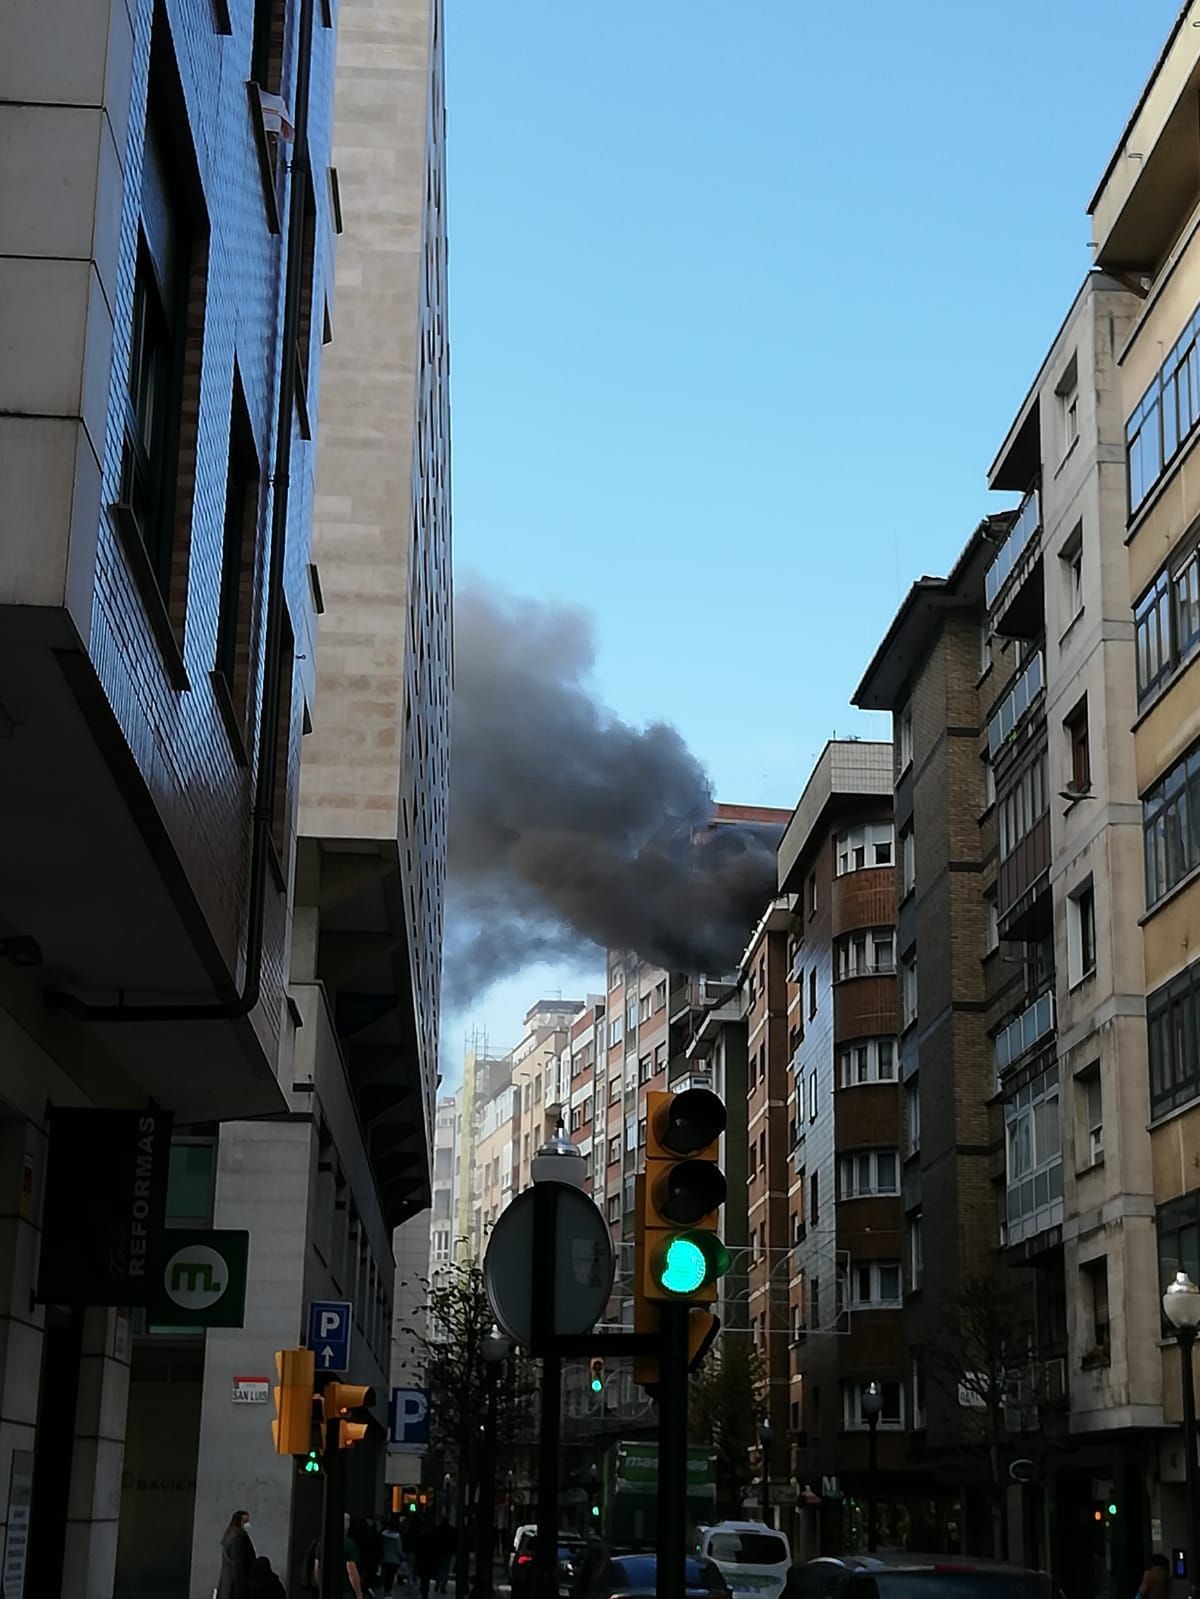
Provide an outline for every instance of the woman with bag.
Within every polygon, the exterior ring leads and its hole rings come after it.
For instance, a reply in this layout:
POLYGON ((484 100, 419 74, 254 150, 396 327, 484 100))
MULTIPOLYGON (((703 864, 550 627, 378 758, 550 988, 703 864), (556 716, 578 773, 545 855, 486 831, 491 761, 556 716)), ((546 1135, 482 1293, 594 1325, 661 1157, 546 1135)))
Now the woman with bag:
POLYGON ((248 1531, 250 1520, 249 1512, 239 1509, 233 1515, 220 1541, 221 1562, 217 1586, 214 1590, 214 1599, 241 1599, 254 1566, 256 1553, 248 1531))

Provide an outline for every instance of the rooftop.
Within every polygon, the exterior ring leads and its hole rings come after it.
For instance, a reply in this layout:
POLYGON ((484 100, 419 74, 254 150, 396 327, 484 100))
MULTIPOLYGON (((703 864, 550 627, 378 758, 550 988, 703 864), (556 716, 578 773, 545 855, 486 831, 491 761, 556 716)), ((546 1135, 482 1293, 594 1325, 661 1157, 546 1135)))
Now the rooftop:
POLYGON ((838 798, 891 797, 893 793, 893 747, 891 742, 855 740, 832 740, 827 743, 812 772, 780 843, 778 854, 779 889, 783 893, 796 893, 798 885, 792 879, 823 817, 838 798))

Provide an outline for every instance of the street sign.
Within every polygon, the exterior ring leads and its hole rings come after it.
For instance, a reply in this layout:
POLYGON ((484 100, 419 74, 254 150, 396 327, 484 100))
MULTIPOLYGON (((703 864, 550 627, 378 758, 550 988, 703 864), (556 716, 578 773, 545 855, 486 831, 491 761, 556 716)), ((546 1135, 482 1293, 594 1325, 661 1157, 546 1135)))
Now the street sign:
POLYGON ((232 1402, 236 1404, 268 1404, 271 1384, 268 1377, 234 1376, 232 1383, 232 1402))
MULTIPOLYGON (((551 1332, 557 1337, 590 1333, 603 1312, 612 1291, 615 1266, 611 1231, 595 1203, 581 1191, 561 1185, 557 1194, 554 1252, 554 1297, 551 1332)), ((532 1342, 532 1274, 535 1190, 531 1188, 519 1195, 500 1216, 492 1232, 484 1262, 485 1286, 493 1312, 502 1330, 525 1348, 532 1342)))
POLYGON ((155 1273, 146 1321, 153 1327, 212 1327, 241 1328, 244 1321, 250 1232, 244 1230, 166 1230, 160 1267, 155 1273))
POLYGON ((349 1301, 312 1301, 309 1308, 307 1346, 314 1351, 317 1372, 345 1372, 349 1369, 353 1307, 349 1301))
POLYGON ((390 1444, 401 1449, 421 1448, 428 1445, 430 1425, 429 1414, 429 1392, 420 1388, 393 1388, 391 1395, 389 1433, 390 1444))

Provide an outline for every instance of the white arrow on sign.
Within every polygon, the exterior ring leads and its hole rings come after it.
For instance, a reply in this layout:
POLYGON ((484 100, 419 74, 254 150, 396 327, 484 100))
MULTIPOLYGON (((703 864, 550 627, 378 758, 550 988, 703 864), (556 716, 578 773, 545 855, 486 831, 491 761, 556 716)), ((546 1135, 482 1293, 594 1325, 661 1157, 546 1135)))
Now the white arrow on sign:
POLYGON ((327 1346, 321 1351, 321 1362, 323 1366, 327 1368, 331 1365, 334 1358, 334 1352, 331 1347, 327 1346))

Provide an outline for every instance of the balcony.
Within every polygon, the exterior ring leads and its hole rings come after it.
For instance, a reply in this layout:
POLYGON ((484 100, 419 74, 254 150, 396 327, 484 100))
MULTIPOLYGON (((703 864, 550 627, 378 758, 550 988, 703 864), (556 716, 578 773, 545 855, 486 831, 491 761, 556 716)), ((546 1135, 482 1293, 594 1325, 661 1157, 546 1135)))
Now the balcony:
MULTIPOLYGON (((1040 546, 1041 518, 1039 493, 1035 488, 1026 496, 1006 537, 985 575, 985 597, 993 628, 1000 633, 1022 635, 1030 618, 1020 614, 1009 615, 1017 610, 1016 602, 1028 578, 1033 576, 1036 568, 1040 571, 1040 546)), ((1040 618, 1040 604, 1036 612, 1040 618)))
POLYGON ((1000 937, 1006 939, 1024 937, 1040 897, 1048 886, 1051 842, 1049 813, 1045 811, 999 864, 997 895, 998 929, 1000 937))
POLYGON ((1032 705, 1037 701, 1045 686, 1044 657, 1039 650, 1031 659, 997 707, 988 721, 987 730, 989 755, 994 759, 1012 735, 1032 705))
POLYGON ((997 1081, 1024 1056, 1055 1032, 1055 1007, 1053 991, 1047 991, 1005 1026, 995 1037, 995 1057, 997 1081))

